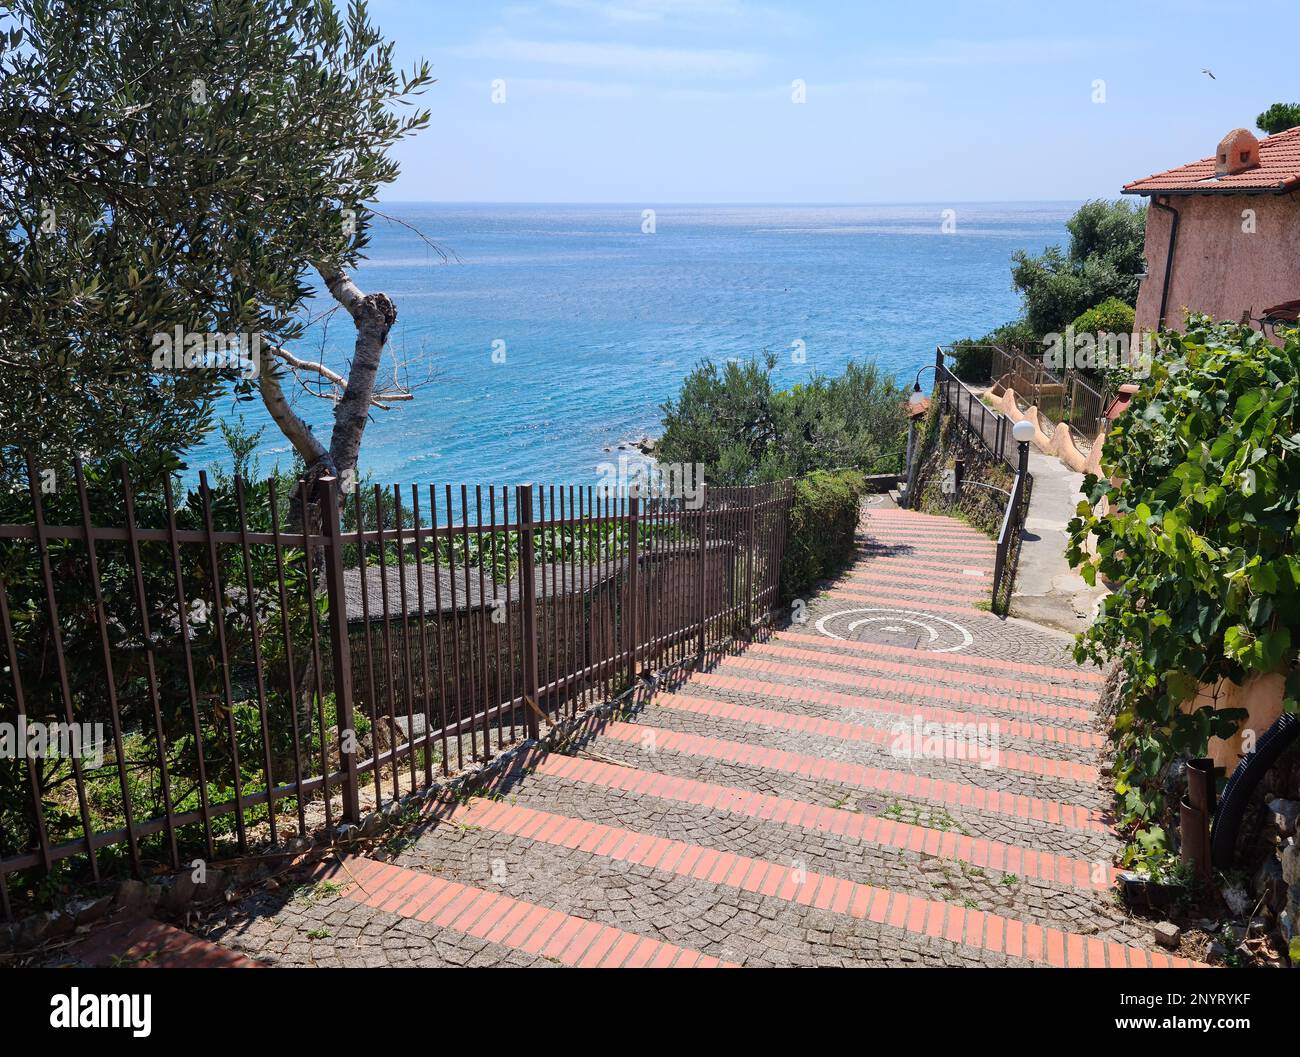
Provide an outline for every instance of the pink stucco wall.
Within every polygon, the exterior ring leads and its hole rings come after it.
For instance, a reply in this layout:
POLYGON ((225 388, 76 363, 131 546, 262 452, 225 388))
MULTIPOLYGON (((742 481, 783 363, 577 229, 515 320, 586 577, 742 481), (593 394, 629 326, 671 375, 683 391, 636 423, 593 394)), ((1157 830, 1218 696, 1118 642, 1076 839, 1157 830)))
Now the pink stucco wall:
MULTIPOLYGON (((1246 309, 1256 318, 1268 307, 1300 298, 1300 191, 1285 195, 1175 195, 1164 199, 1182 214, 1166 316, 1166 327, 1181 330, 1186 309, 1203 312, 1220 319, 1239 320, 1246 309), (1243 210, 1255 210, 1255 233, 1243 232, 1243 210)), ((1141 283, 1136 309, 1136 322, 1139 332, 1157 327, 1172 216, 1154 207, 1147 212, 1145 250, 1149 276, 1141 283)))

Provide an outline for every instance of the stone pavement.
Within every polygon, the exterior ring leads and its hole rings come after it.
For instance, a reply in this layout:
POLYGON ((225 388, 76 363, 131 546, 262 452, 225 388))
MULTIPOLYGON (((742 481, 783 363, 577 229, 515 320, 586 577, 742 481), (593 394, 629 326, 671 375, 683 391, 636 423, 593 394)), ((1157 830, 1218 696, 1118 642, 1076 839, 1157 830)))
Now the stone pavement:
POLYGON ((1115 850, 1098 765, 1102 739, 1094 713, 1102 676, 1072 664, 1066 637, 1023 622, 998 620, 984 609, 994 555, 990 540, 956 521, 895 509, 878 497, 865 509, 858 561, 843 577, 797 607, 803 618, 654 691, 615 715, 593 715, 562 751, 527 750, 482 796, 430 803, 418 824, 376 856, 326 860, 300 886, 261 893, 233 908, 206 939, 269 964, 330 966, 565 965, 576 966, 961 965, 1136 966, 1189 964, 1154 947, 1149 926, 1128 917, 1111 894, 1115 850))
POLYGON ((1011 613, 1076 635, 1088 627, 1106 590, 1103 586, 1090 587, 1065 559, 1068 540, 1066 528, 1084 497, 1081 492, 1084 475, 1071 471, 1059 458, 1030 450, 1030 470, 1034 480, 1011 603, 1011 613))

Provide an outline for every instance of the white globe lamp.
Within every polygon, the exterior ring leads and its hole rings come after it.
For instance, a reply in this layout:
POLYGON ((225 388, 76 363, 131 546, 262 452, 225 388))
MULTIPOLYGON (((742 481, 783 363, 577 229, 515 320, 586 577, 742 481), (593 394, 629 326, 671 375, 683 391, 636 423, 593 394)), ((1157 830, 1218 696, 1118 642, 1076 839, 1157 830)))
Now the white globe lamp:
POLYGON ((1015 440, 1022 443, 1029 442, 1034 438, 1035 432, 1035 427, 1030 421, 1022 419, 1014 424, 1012 428, 1012 435, 1015 440))

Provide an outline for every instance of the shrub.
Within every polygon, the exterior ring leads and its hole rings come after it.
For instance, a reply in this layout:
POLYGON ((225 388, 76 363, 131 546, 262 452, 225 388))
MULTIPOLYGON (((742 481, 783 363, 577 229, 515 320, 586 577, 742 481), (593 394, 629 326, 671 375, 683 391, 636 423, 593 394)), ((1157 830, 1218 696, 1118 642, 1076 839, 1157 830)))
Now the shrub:
POLYGON ((814 470, 853 467, 868 473, 902 469, 906 421, 904 394, 893 380, 872 364, 849 363, 839 377, 816 376, 787 390, 775 389, 771 378, 776 360, 769 354, 763 361, 729 362, 721 366, 707 360, 691 371, 683 381, 679 396, 663 405, 664 432, 655 455, 663 463, 699 463, 709 484, 734 485, 802 476, 814 470))
POLYGON ((1144 259, 1145 207, 1122 201, 1087 201, 1066 223, 1071 239, 1067 250, 1053 245, 1038 257, 1019 250, 1013 255, 1012 284, 1024 295, 1024 319, 1037 337, 1064 330, 1066 325, 1087 309, 1113 296, 1134 304, 1144 259))
POLYGON ((1031 329, 1022 321, 1015 321, 1002 325, 979 339, 970 338, 957 341, 951 345, 950 350, 955 359, 953 370, 957 377, 969 383, 980 384, 992 381, 992 346, 999 346, 1008 350, 1036 345, 1036 338, 1031 329))
POLYGON ((1076 334, 1087 333, 1103 333, 1121 335, 1131 335, 1135 326, 1135 311, 1131 306, 1115 297, 1111 297, 1080 314, 1071 324, 1076 334))
POLYGON ((1287 671, 1286 708, 1295 710, 1299 681, 1295 667, 1300 634, 1300 560, 1294 554, 1300 523, 1300 331, 1291 331, 1279 348, 1248 326, 1192 317, 1186 334, 1162 333, 1152 373, 1108 435, 1101 478, 1085 478, 1087 499, 1071 524, 1068 557, 1090 584, 1100 575, 1119 585, 1075 650, 1079 660, 1120 661, 1129 690, 1115 718, 1116 786, 1122 820, 1156 834, 1175 809, 1165 798, 1164 778, 1173 759, 1203 754, 1210 736, 1231 736, 1242 713, 1184 710, 1201 686, 1225 677, 1238 684, 1254 673, 1287 671), (1092 513, 1103 497, 1110 505, 1107 517, 1092 513), (1096 535, 1096 557, 1085 549, 1090 535, 1096 535))
POLYGON ((786 602, 804 593, 816 582, 836 575, 852 561, 859 518, 860 499, 865 489, 864 477, 858 470, 816 471, 796 481, 781 571, 781 596, 786 602))
POLYGON ((950 351, 954 358, 953 371, 963 381, 979 384, 987 383, 991 380, 992 368, 992 346, 976 339, 963 339, 952 344, 950 351))

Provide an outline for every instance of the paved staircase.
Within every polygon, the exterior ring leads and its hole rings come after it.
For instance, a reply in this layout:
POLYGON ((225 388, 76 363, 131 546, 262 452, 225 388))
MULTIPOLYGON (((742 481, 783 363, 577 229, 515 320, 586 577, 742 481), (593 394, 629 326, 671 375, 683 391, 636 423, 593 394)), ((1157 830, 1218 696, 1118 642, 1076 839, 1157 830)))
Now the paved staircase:
POLYGON ((1190 964, 1153 946, 1149 926, 1128 918, 1111 896, 1116 839, 1108 827, 1098 762, 1103 741, 1093 713, 1102 677, 1071 662, 1067 640, 1024 623, 998 620, 977 605, 987 597, 994 547, 987 538, 955 521, 878 505, 865 511, 858 558, 851 571, 800 606, 804 619, 653 693, 625 713, 590 721, 564 752, 529 751, 484 796, 432 806, 412 835, 377 859, 359 856, 327 861, 295 892, 264 892, 237 908, 206 938, 261 962, 296 965, 538 965, 594 966, 931 965, 1160 966, 1190 964))

